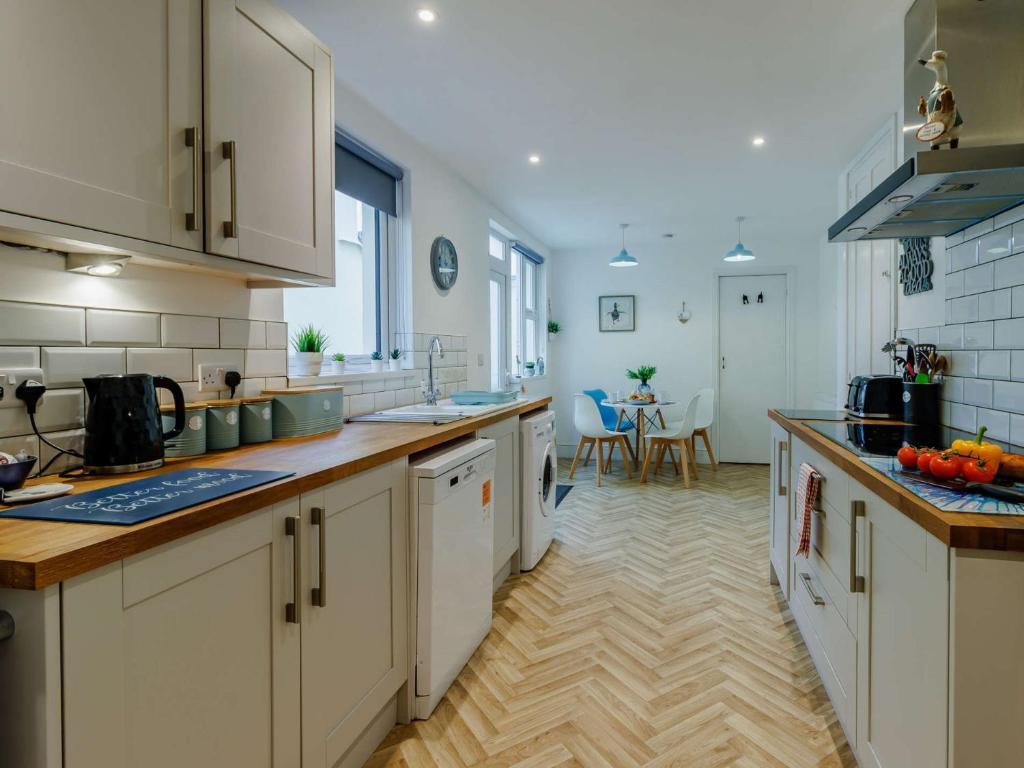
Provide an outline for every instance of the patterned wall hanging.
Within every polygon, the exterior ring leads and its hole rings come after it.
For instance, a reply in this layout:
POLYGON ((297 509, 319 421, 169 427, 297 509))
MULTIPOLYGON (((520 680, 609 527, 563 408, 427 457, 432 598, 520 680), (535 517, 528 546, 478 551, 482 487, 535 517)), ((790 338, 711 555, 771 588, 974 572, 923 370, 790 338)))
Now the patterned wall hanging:
POLYGON ((903 295, 908 296, 932 290, 933 286, 931 279, 934 267, 930 249, 930 239, 926 237, 899 238, 902 249, 899 259, 899 279, 903 286, 903 295))

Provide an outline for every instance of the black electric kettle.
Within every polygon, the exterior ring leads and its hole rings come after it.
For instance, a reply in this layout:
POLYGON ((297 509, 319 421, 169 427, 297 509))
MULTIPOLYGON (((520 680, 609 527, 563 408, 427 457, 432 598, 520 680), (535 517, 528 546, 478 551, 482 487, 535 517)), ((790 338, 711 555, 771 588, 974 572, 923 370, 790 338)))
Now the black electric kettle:
POLYGON ((146 470, 161 466, 164 460, 164 441, 179 435, 185 427, 185 406, 183 391, 176 382, 166 377, 146 374, 112 374, 83 379, 89 401, 85 426, 84 467, 87 472, 113 474, 146 470), (173 429, 164 433, 156 391, 157 387, 167 389, 173 395, 175 421, 173 429))

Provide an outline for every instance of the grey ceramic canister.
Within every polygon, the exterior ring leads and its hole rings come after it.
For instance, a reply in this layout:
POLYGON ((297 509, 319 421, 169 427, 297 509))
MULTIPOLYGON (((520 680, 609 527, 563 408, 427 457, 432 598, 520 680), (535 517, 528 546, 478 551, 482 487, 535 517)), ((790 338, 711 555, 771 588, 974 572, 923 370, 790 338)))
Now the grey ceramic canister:
POLYGON ((220 450, 236 448, 240 445, 240 419, 239 412, 240 400, 223 400, 207 403, 207 450, 220 450))
MULTIPOLYGON (((185 423, 184 428, 178 436, 168 440, 165 445, 165 456, 170 457, 184 457, 201 455, 206 452, 206 412, 207 404, 202 402, 185 404, 185 423)), ((175 415, 173 406, 162 406, 161 413, 164 428, 169 429, 174 423, 175 415)))
POLYGON ((273 398, 269 396, 243 398, 240 408, 240 444, 252 444, 270 441, 273 436, 273 398))

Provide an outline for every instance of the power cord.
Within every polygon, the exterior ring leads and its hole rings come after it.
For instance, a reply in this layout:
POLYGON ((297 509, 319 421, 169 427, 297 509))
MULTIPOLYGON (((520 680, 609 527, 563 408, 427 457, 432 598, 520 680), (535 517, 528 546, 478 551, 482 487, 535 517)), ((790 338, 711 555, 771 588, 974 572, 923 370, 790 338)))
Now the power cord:
POLYGON ((83 455, 77 451, 60 447, 45 437, 38 429, 35 418, 38 404, 46 390, 45 385, 33 380, 26 380, 19 384, 15 391, 16 397, 22 400, 25 404, 30 424, 34 433, 42 443, 57 452, 36 472, 35 477, 41 477, 57 459, 64 455, 80 459, 84 459, 83 455))
POLYGON ((229 399, 234 399, 236 390, 241 381, 241 377, 238 371, 230 370, 225 373, 224 379, 225 383, 230 389, 229 399))

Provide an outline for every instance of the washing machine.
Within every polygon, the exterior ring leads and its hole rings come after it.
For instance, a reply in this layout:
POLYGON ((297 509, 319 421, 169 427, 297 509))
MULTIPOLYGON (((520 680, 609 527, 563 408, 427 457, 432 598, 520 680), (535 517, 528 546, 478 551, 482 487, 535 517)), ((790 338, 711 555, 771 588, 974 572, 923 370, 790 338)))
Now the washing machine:
POLYGON ((520 570, 525 571, 533 569, 548 550, 554 535, 557 468, 555 429, 555 415, 553 411, 544 411, 521 419, 520 423, 522 454, 522 504, 520 570))

